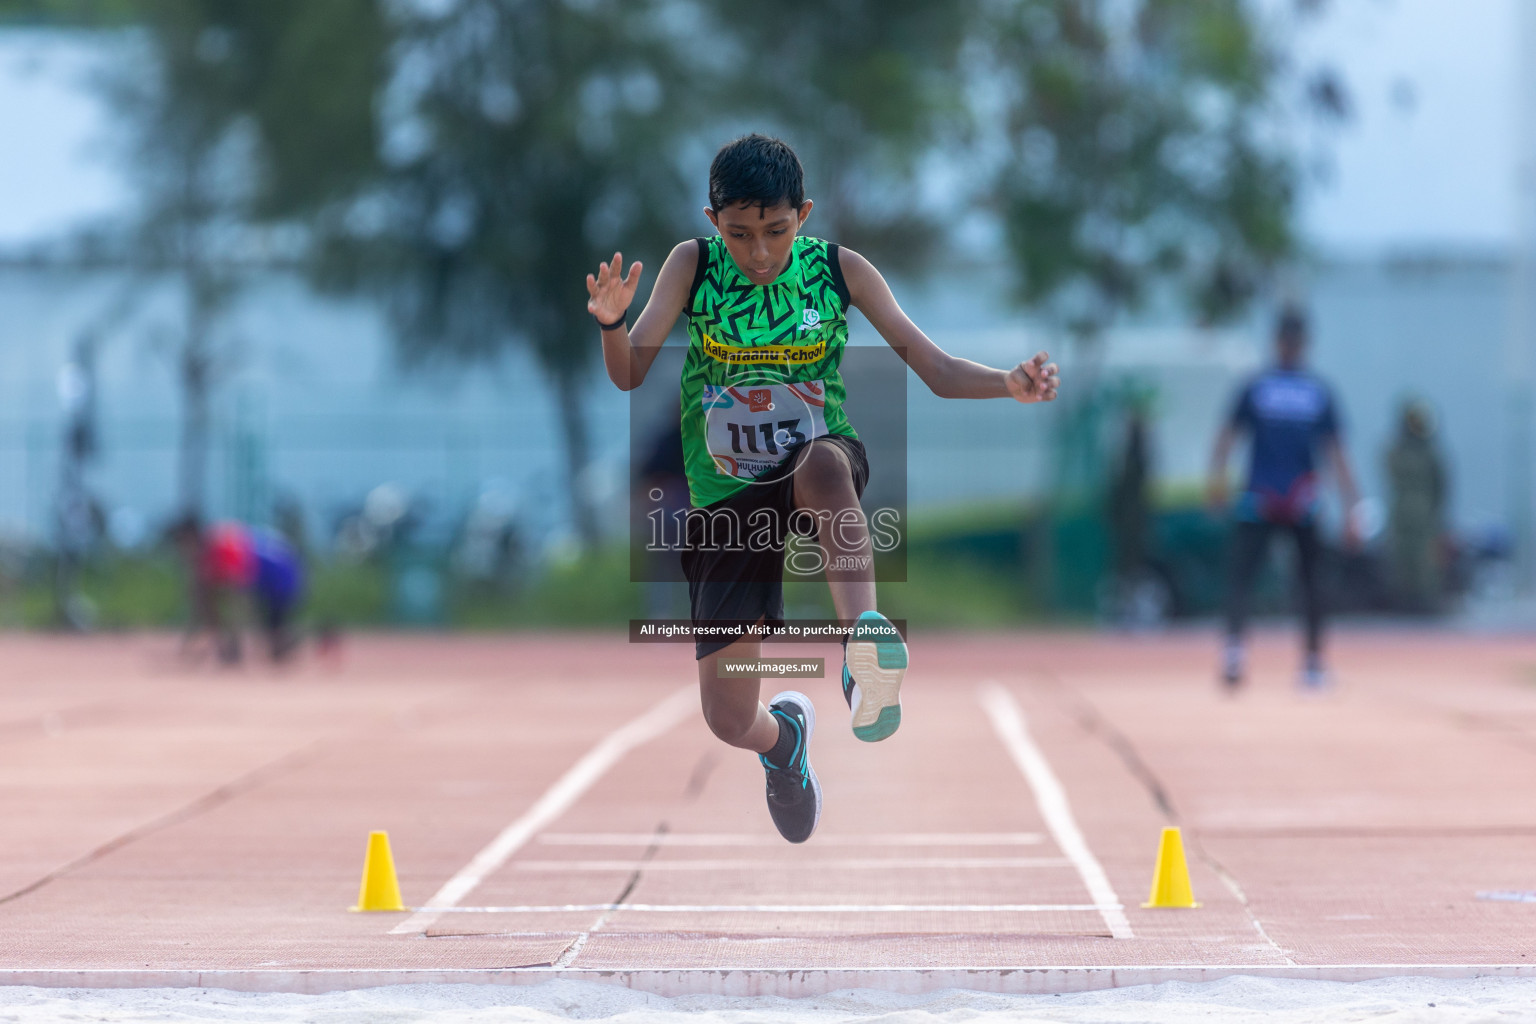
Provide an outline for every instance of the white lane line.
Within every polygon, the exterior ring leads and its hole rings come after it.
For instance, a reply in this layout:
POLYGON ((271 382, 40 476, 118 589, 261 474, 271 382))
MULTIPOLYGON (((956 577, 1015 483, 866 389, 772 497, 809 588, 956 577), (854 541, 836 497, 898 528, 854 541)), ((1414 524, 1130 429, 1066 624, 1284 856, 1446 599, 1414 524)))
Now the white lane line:
MULTIPOLYGON (((532 860, 511 862, 508 870, 534 872, 611 872, 628 873, 643 867, 644 872, 733 871, 781 871, 787 866, 784 860, 758 859, 701 859, 684 860, 650 860, 642 864, 633 860, 532 860)), ((1065 857, 1022 858, 1018 857, 977 858, 955 857, 912 858, 892 857, 830 858, 801 861, 795 865, 795 871, 807 873, 822 869, 835 870, 897 868, 972 869, 1060 868, 1073 867, 1073 863, 1065 857)))
POLYGON ((500 867, 537 832, 557 819, 618 761, 639 746, 667 732, 697 705, 697 687, 691 684, 676 691, 647 712, 606 736, 560 777, 524 814, 512 822, 431 897, 427 905, 391 929, 389 934, 423 934, 444 909, 453 907, 500 867))
POLYGON ((616 911, 644 913, 772 913, 795 914, 857 913, 1026 913, 1053 912, 1099 912, 1122 909, 1120 905, 1104 906, 1093 904, 875 904, 745 905, 663 905, 626 903, 622 904, 583 904, 468 907, 426 907, 422 911, 436 913, 534 914, 616 911))
POLYGON ((1075 821, 1065 791, 1049 764, 1028 733, 1022 712, 1012 695, 994 682, 987 682, 979 691, 979 699, 1000 738, 1033 790, 1040 811, 1054 840, 1075 867, 1114 938, 1132 938, 1133 934, 1120 902, 1100 864, 1089 848, 1075 821))
MULTIPOLYGON (((653 846, 712 847, 761 846, 784 847, 784 840, 779 835, 736 833, 546 833, 538 835, 536 842, 541 845, 570 846, 613 846, 647 848, 653 846)), ((1029 832, 1006 833, 909 833, 833 836, 817 836, 816 846, 863 846, 884 847, 1037 845, 1043 841, 1042 834, 1029 832)))

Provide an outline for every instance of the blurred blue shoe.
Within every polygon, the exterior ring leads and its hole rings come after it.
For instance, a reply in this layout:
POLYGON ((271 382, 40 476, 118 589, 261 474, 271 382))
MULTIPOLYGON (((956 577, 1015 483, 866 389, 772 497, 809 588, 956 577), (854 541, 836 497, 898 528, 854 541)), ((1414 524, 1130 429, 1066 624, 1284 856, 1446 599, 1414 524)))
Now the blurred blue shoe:
POLYGON ((1237 690, 1243 682, 1245 673, 1245 663, 1244 650, 1241 643, 1229 640, 1224 649, 1222 665, 1221 679, 1226 691, 1231 692, 1237 690))
POLYGON ((1306 693, 1322 693, 1331 689, 1333 681, 1331 675, 1323 665, 1320 658, 1314 655, 1309 655, 1305 666, 1302 671, 1299 682, 1301 690, 1306 693))

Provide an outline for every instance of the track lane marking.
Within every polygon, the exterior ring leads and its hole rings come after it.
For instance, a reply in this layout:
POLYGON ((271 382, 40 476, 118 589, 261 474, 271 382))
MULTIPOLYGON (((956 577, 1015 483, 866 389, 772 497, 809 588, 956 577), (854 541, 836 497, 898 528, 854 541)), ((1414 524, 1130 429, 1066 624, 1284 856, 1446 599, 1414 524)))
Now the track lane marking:
POLYGON ((1029 735, 1022 711, 1011 694, 995 682, 989 681, 979 689, 978 697, 1000 739, 1030 786, 1048 830, 1059 847, 1076 869, 1114 938, 1133 938, 1133 933, 1120 901, 1101 866, 1089 848, 1076 822, 1064 789, 1042 753, 1029 735))
MULTIPOLYGON (((700 847, 767 846, 781 848, 785 845, 781 836, 750 833, 667 833, 659 835, 648 833, 556 833, 544 832, 535 841, 541 845, 570 846, 669 846, 700 847)), ((881 847, 904 846, 988 846, 1037 845, 1044 841, 1041 833, 1014 832, 1010 833, 909 833, 831 836, 817 836, 817 846, 870 846, 881 847)))
MULTIPOLYGON (((990 869, 1010 868, 1066 868, 1076 866, 1066 857, 1024 858, 1020 857, 974 858, 958 857, 904 858, 871 858, 831 858, 803 861, 797 865, 799 870, 893 868, 990 869)), ((644 871, 782 871, 787 865, 783 859, 702 859, 654 861, 644 864, 644 871)), ((510 870, 533 872, 633 872, 637 863, 627 860, 528 860, 511 862, 510 870)))
POLYGON ((423 934, 444 910, 454 907, 499 868, 537 832, 560 817, 617 762, 636 748, 672 729, 697 703, 697 685, 690 684, 679 689, 646 712, 607 735, 576 762, 519 817, 507 826, 427 901, 429 907, 420 909, 389 930, 389 934, 423 934))
POLYGON ((440 913, 529 914, 619 911, 649 913, 773 913, 796 914, 845 913, 987 913, 1098 912, 1123 909, 1120 905, 1104 906, 1090 903, 1084 904, 835 904, 776 905, 772 904, 705 905, 635 904, 625 903, 466 907, 458 906, 421 908, 423 912, 440 913))

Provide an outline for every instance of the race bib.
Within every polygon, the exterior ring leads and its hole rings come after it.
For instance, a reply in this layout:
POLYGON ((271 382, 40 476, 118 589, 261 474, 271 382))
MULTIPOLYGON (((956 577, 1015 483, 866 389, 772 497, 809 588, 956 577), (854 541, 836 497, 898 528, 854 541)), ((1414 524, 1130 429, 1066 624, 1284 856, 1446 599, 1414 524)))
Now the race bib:
POLYGON ((791 383, 723 386, 703 385, 702 400, 706 426, 706 443, 718 473, 729 477, 752 479, 779 465, 793 448, 828 433, 825 422, 825 394, 822 380, 791 383))

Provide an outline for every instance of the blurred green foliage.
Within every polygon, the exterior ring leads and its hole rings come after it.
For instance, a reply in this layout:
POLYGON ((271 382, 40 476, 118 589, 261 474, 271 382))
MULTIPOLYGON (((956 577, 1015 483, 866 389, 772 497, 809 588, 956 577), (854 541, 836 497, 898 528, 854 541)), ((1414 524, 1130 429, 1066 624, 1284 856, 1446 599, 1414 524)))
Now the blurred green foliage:
POLYGON ((304 618, 312 622, 351 626, 383 624, 390 621, 390 575, 387 567, 380 561, 336 561, 313 566, 309 578, 310 590, 302 612, 304 618))
MULTIPOLYGON (((938 627, 1002 625, 1038 617, 1023 589, 1016 556, 998 561, 986 548, 989 536, 1003 527, 995 516, 958 513, 921 529, 908 557, 908 582, 881 586, 882 603, 893 614, 938 627)), ((508 587, 457 579, 442 565, 447 607, 439 625, 461 629, 621 626, 647 614, 643 586, 629 583, 629 552, 609 545, 548 566, 508 587)), ((167 550, 145 554, 108 556, 90 561, 80 577, 78 591, 88 601, 97 626, 106 629, 179 627, 186 619, 185 578, 177 558, 167 550)), ((336 560, 312 564, 301 619, 310 626, 381 627, 401 624, 392 601, 398 568, 388 556, 358 561, 336 560)), ((0 626, 46 628, 55 624, 50 558, 39 557, 20 576, 7 577, 0 588, 0 626)), ((825 617, 833 614, 825 584, 820 580, 786 584, 786 609, 792 617, 825 617)), ((686 615, 686 586, 676 583, 680 614, 686 615)))
POLYGON ((60 25, 91 26, 98 27, 131 24, 141 16, 140 0, 4 0, 0 5, 0 25, 51 27, 60 25))
POLYGON ((623 626, 632 618, 644 617, 641 587, 628 582, 629 562, 627 550, 618 547, 608 547, 586 552, 574 560, 550 566, 541 575, 512 592, 480 584, 457 587, 450 602, 450 621, 457 626, 473 629, 608 626, 623 626))
MULTIPOLYGON (((967 130, 965 52, 976 29, 980 4, 973 0, 933 3, 928 0, 785 0, 772 4, 738 0, 721 0, 707 5, 713 17, 700 49, 735 54, 741 63, 722 78, 703 112, 707 120, 754 122, 792 142, 805 167, 808 195, 818 203, 808 230, 870 256, 882 268, 920 272, 942 248, 946 206, 925 200, 919 170, 940 149, 961 145, 967 130)), ((733 133, 722 130, 707 142, 718 145, 733 133)))
POLYGON ((1030 306, 1046 306, 1077 333, 1091 337, 1125 309, 1141 304, 1153 284, 1164 279, 1181 286, 1203 319, 1217 320, 1239 312, 1269 270, 1295 248, 1290 226, 1295 174, 1290 155, 1268 137, 1281 56, 1266 40, 1259 7, 1244 0, 1149 0, 1128 6, 1085 0, 1038 0, 989 6, 982 18, 993 41, 984 70, 1009 97, 1004 134, 1011 164, 992 187, 1015 263, 1019 297, 1030 306))
MULTIPOLYGON (((1043 622, 1087 622, 1100 615, 1107 544, 1103 522, 1086 508, 1045 516, 1045 506, 999 501, 923 514, 914 520, 906 543, 907 579, 878 586, 882 611, 927 629, 1008 627, 1043 622), (1040 591, 1032 563, 1049 547, 1063 564, 1052 592, 1040 591)), ((629 554, 623 547, 602 546, 499 584, 458 577, 440 555, 399 559, 384 551, 369 559, 311 562, 300 619, 308 627, 384 628, 411 625, 471 630, 614 627, 652 615, 646 586, 629 582, 629 554), (440 575, 443 591, 442 612, 426 622, 403 616, 398 600, 402 571, 426 564, 440 575)), ((178 559, 167 549, 132 555, 114 554, 86 562, 78 586, 97 628, 178 628, 186 622, 185 579, 178 559)), ((1208 515, 1193 492, 1164 495, 1154 516, 1152 549, 1158 573, 1170 589, 1168 613, 1181 618, 1214 612, 1222 584, 1225 526, 1208 515)), ((0 627, 50 628, 56 624, 51 558, 41 553, 0 575, 0 627)), ((834 614, 826 586, 819 577, 806 582, 785 582, 785 610, 789 618, 826 618, 834 614)), ((1267 574, 1259 598, 1263 610, 1283 606, 1285 593, 1275 574, 1267 574)), ((687 616, 686 584, 670 584, 673 615, 687 616)))
MULTIPOLYGON (((77 581, 77 592, 84 597, 94 624, 102 629, 159 628, 181 620, 185 607, 185 583, 178 563, 173 557, 112 555, 88 561, 81 569, 77 581)), ((51 628, 57 625, 56 601, 52 583, 52 560, 39 558, 20 579, 8 578, 0 592, 0 623, 8 627, 51 628)))

